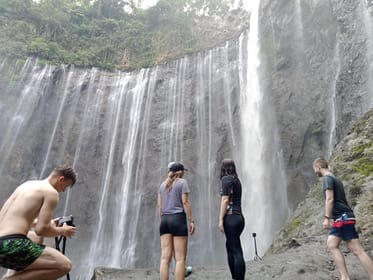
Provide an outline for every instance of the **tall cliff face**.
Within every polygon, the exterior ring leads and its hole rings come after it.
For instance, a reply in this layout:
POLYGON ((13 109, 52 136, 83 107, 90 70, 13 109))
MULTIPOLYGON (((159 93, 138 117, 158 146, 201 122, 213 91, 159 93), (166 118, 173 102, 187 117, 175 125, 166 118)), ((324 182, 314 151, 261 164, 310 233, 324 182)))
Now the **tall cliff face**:
POLYGON ((315 179, 310 171, 311 163, 316 156, 328 157, 336 143, 344 136, 352 121, 372 107, 373 98, 372 85, 372 1, 301 1, 271 1, 262 1, 262 10, 260 19, 261 71, 261 78, 266 98, 276 107, 276 119, 279 123, 282 146, 289 183, 289 199, 293 206, 300 201, 315 179))
MULTIPOLYGON (((339 143, 333 151, 329 164, 330 169, 343 183, 348 203, 353 210, 357 220, 356 228, 360 235, 366 251, 370 255, 373 253, 372 248, 373 244, 372 239, 373 233, 372 229, 373 223, 371 216, 372 211, 373 191, 373 110, 370 110, 355 122, 346 135, 339 143)), ((318 241, 322 240, 322 246, 326 247, 325 243, 327 231, 323 230, 322 225, 325 205, 321 181, 312 187, 305 200, 300 203, 292 216, 285 224, 283 228, 277 235, 267 255, 282 253, 288 254, 292 251, 291 247, 298 247, 302 251, 303 246, 318 246, 318 241)), ((348 262, 354 261, 355 265, 350 263, 351 267, 359 266, 357 258, 353 259, 348 262)), ((365 273, 355 279, 364 279, 365 273)), ((352 272, 355 269, 348 269, 352 272)))
POLYGON ((254 34, 246 32, 238 38, 212 50, 188 56, 151 69, 143 69, 129 73, 109 73, 64 66, 38 66, 37 61, 31 58, 24 63, 4 60, 1 65, 1 112, 0 173, 4 178, 1 196, 2 202, 18 184, 27 179, 45 178, 53 166, 64 161, 72 163, 80 175, 77 185, 66 194, 62 195, 57 215, 73 214, 78 228, 77 237, 68 241, 66 252, 75 264, 74 277, 83 279, 97 266, 124 267, 155 267, 159 261, 159 220, 156 203, 159 184, 166 178, 168 161, 184 162, 189 170, 186 176, 190 186, 194 216, 197 223, 197 234, 190 239, 188 262, 193 263, 217 264, 225 262, 224 236, 217 229, 220 195, 219 169, 221 160, 226 157, 235 158, 245 191, 244 206, 247 229, 243 236, 245 254, 248 258, 252 253, 251 231, 255 231, 262 237, 257 246, 263 251, 268 247, 274 234, 288 215, 286 188, 282 167, 282 155, 278 146, 276 124, 266 119, 265 111, 268 107, 262 97, 257 74, 258 49, 258 23, 256 19, 254 34), (270 134, 261 128, 264 121, 271 125, 270 134), (274 184, 283 191, 272 194, 274 184), (270 137, 274 140, 268 147, 265 139, 270 137), (266 171, 277 175, 268 178, 266 171), (266 212, 260 207, 266 203, 266 212), (263 162, 262 157, 271 160, 263 162))
POLYGON ((371 70, 366 58, 371 56, 369 2, 340 3, 336 1, 284 1, 262 1, 259 14, 252 13, 251 30, 240 37, 214 49, 185 57, 151 69, 143 69, 129 73, 111 73, 67 67, 39 66, 32 58, 25 63, 3 60, 0 66, 0 117, 0 173, 3 178, 0 196, 2 203, 16 185, 27 179, 45 177, 53 166, 63 161, 71 162, 80 173, 78 185, 62 198, 57 214, 74 214, 79 229, 77 237, 68 242, 67 254, 71 256, 75 264, 74 276, 83 279, 95 266, 138 267, 157 266, 159 255, 158 219, 156 211, 156 197, 159 184, 165 179, 168 161, 181 160, 190 170, 186 177, 190 185, 192 202, 198 227, 196 236, 190 239, 189 262, 203 264, 225 263, 224 238, 216 229, 219 204, 219 163, 223 157, 232 157, 237 161, 239 174, 245 188, 244 201, 246 229, 242 238, 246 257, 251 258, 253 252, 251 232, 257 232, 259 251, 264 252, 291 209, 302 199, 315 179, 310 168, 312 160, 319 155, 328 155, 353 120, 371 107, 371 70))
MULTIPOLYGON (((199 225, 197 238, 191 240, 191 248, 195 247, 194 262, 201 261, 214 251, 223 252, 223 245, 214 247, 222 243, 216 229, 216 221, 219 197, 218 164, 223 157, 232 155, 233 139, 238 136, 239 116, 237 108, 239 90, 238 79, 229 84, 222 79, 232 76, 227 71, 237 72, 237 64, 230 62, 238 57, 235 48, 236 40, 232 46, 223 47, 206 53, 184 58, 153 69, 144 69, 131 73, 103 73, 95 69, 87 70, 66 67, 38 66, 34 60, 28 60, 20 71, 13 63, 3 62, 1 72, 3 78, 0 109, 1 119, 0 172, 4 178, 1 195, 2 202, 21 181, 46 177, 54 165, 67 161, 74 165, 79 174, 78 184, 68 193, 61 196, 62 201, 56 215, 73 214, 78 228, 78 235, 67 243, 67 254, 72 257, 78 271, 73 273, 75 277, 84 277, 97 265, 120 267, 142 267, 155 266, 159 257, 158 217, 156 204, 158 187, 167 176, 167 165, 169 161, 182 161, 189 169, 187 179, 190 185, 195 218, 199 225), (198 254, 198 247, 207 248, 198 254)), ((224 255, 218 254, 211 262, 221 262, 224 255)))

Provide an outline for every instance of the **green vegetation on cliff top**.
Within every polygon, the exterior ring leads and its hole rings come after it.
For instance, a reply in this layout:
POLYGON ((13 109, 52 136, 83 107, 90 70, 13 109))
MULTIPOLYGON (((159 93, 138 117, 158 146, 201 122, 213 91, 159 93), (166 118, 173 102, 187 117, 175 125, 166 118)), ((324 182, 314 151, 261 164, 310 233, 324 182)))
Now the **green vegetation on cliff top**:
POLYGON ((142 67, 147 67, 192 52, 212 47, 233 36, 237 36, 242 29, 248 27, 248 14, 242 7, 235 10, 229 8, 234 0, 159 0, 155 6, 147 9, 141 9, 139 5, 142 1, 128 0, 28 0, 0 0, 0 57, 7 57, 24 59, 30 56, 37 56, 41 62, 53 64, 71 64, 84 67, 98 67, 111 70, 115 69, 126 70, 142 67))

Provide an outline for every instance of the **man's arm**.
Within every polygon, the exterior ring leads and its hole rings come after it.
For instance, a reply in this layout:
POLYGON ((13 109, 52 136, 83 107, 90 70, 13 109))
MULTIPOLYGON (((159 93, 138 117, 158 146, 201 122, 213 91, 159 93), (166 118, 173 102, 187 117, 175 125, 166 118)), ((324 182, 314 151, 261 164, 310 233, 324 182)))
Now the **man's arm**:
POLYGON ((326 199, 325 200, 325 218, 323 223, 323 227, 326 229, 328 229, 329 228, 330 220, 332 217, 332 211, 334 203, 334 191, 331 189, 326 189, 325 192, 326 199))
POLYGON ((62 235, 71 238, 75 232, 75 228, 67 225, 63 225, 62 227, 57 227, 56 224, 51 222, 53 213, 58 203, 58 194, 53 192, 48 192, 45 196, 38 217, 37 222, 35 226, 35 231, 37 235, 47 237, 53 237, 62 235))

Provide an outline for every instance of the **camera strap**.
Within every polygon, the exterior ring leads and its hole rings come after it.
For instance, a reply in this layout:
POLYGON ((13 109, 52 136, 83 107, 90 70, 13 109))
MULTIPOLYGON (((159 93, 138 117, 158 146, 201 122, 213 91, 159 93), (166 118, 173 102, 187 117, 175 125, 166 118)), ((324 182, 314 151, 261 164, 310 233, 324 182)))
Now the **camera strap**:
MULTIPOLYGON (((66 239, 68 239, 64 236, 58 236, 60 237, 55 237, 55 249, 59 251, 63 254, 65 255, 66 239), (61 251, 60 245, 62 239, 62 249, 61 251)), ((71 280, 70 279, 69 273, 66 275, 67 279, 67 280, 71 280)))
POLYGON ((65 238, 65 236, 61 236, 59 237, 55 237, 55 247, 56 249, 64 254, 65 254, 66 236, 65 238), (62 239, 63 241, 62 245, 62 249, 61 251, 60 244, 62 239))

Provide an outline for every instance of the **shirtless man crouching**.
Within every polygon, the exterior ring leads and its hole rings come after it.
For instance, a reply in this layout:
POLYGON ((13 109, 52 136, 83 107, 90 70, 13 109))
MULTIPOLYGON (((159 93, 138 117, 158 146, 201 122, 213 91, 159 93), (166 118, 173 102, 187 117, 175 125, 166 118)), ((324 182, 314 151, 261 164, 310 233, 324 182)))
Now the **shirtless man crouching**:
POLYGON ((70 238, 74 235, 76 228, 65 224, 59 228, 52 219, 52 215, 59 201, 59 193, 64 191, 69 187, 75 185, 77 174, 71 166, 63 165, 55 168, 47 178, 43 180, 28 181, 20 185, 11 195, 5 203, 0 211, 0 266, 17 271, 16 273, 6 278, 8 280, 22 279, 55 280, 65 275, 70 272, 72 265, 70 260, 56 249, 35 243, 27 237, 30 227, 34 225, 34 230, 37 235, 43 237, 54 237, 63 235, 70 238), (33 221, 37 218, 37 223, 33 225, 33 221))

